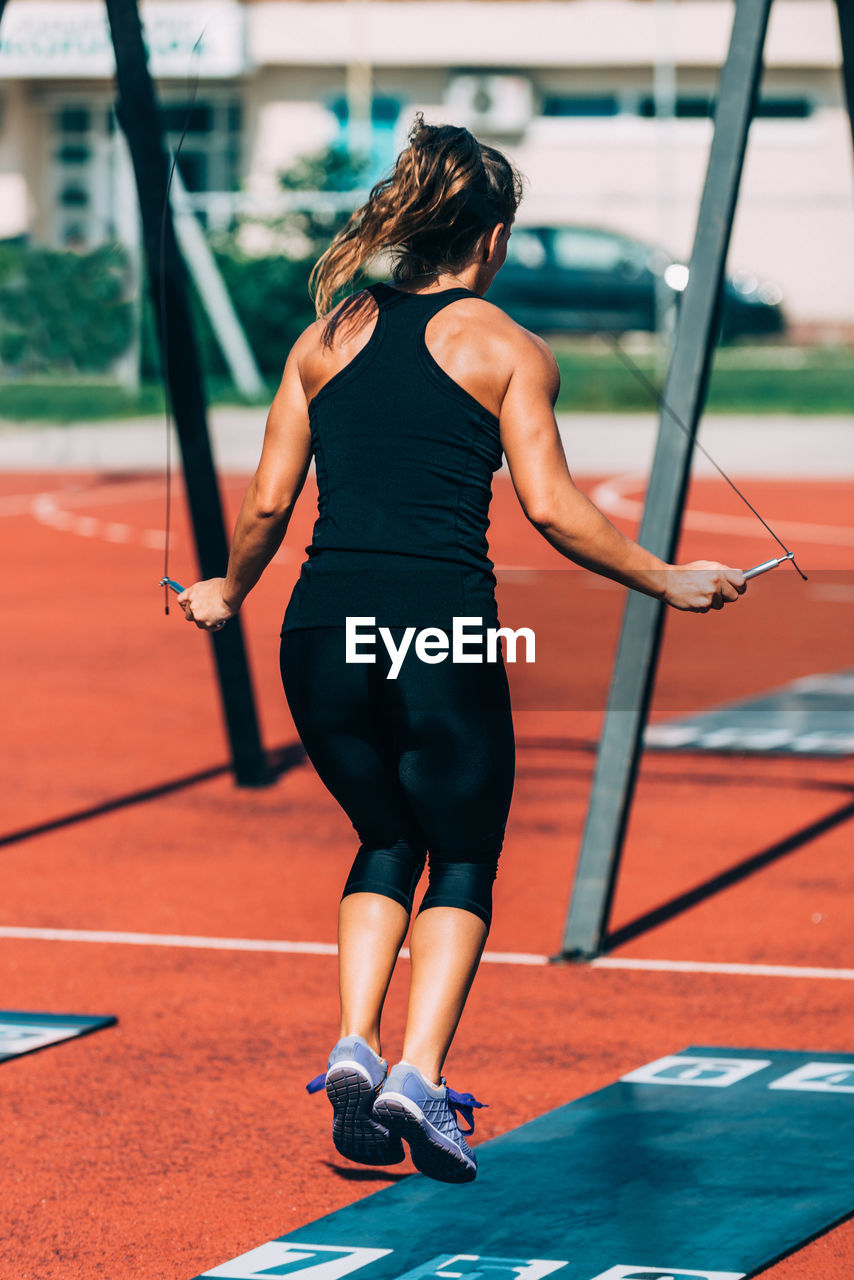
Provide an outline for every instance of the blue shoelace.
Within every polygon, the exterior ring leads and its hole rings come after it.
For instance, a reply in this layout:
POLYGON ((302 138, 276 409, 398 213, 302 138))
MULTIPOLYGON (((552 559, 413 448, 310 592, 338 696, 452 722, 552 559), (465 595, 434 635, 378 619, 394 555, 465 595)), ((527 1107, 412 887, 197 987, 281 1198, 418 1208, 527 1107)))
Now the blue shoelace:
POLYGON ((473 1109, 487 1107, 488 1105, 477 1100, 470 1094, 464 1094, 447 1087, 447 1099, 450 1107, 456 1112, 461 1114, 470 1127, 466 1129, 460 1129, 464 1134, 468 1135, 474 1132, 474 1122, 473 1109))

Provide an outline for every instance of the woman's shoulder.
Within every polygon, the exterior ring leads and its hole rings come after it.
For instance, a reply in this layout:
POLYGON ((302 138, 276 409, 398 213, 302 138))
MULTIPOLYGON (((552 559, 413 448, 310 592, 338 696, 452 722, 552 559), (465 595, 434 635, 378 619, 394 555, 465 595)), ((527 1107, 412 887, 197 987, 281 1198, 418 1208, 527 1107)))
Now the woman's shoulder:
POLYGON ((359 340, 359 336, 366 328, 371 329, 378 310, 377 303, 368 289, 362 289, 341 300, 329 312, 319 315, 302 330, 292 347, 292 354, 301 361, 334 349, 339 349, 359 340))
POLYGON ((540 336, 526 329, 486 297, 474 293, 458 300, 453 307, 446 308, 431 322, 434 332, 444 329, 448 337, 465 338, 489 351, 492 359, 504 363, 551 357, 551 350, 540 336))
POLYGON ((373 331, 378 309, 376 301, 368 289, 362 289, 343 299, 328 313, 318 317, 302 331, 292 349, 292 355, 297 364, 301 380, 309 401, 325 382, 352 359, 368 342, 373 331))

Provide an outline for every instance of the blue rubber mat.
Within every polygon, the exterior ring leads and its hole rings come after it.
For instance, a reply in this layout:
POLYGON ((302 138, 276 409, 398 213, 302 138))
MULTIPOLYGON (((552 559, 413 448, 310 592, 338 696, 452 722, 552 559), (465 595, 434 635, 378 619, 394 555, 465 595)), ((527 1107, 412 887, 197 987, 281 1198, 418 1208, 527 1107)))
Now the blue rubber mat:
POLYGON ((832 756, 854 754, 854 670, 836 673, 807 676, 760 696, 648 726, 643 739, 649 749, 725 752, 745 752, 832 756))
POLYGON ((117 1023, 117 1018, 113 1016, 64 1015, 4 1010, 0 1012, 0 1061, 12 1059, 117 1023))
POLYGON ((474 1184, 450 1186, 416 1175, 201 1274, 219 1280, 248 1280, 284 1276, 307 1280, 333 1280, 352 1275, 359 1280, 538 1280, 554 1273, 559 1280, 742 1280, 800 1246, 854 1212, 854 1055, 693 1047, 633 1071, 613 1085, 550 1112, 477 1148, 479 1174, 474 1184))

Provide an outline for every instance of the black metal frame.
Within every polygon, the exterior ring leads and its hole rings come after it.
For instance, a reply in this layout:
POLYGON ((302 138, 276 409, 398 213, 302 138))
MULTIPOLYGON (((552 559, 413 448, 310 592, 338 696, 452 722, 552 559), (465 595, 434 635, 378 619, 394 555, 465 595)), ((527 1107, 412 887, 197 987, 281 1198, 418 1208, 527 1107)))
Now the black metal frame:
POLYGON ((854 144, 854 7, 849 0, 837 0, 837 12, 839 24, 842 54, 841 69, 844 89, 852 134, 852 140, 854 144))
MULTIPOLYGON (((687 288, 683 296, 674 348, 664 391, 660 425, 639 539, 644 546, 670 563, 675 555, 685 503, 694 441, 705 398, 713 350, 716 343, 723 277, 748 135, 762 72, 762 56, 772 0, 737 0, 729 49, 719 84, 713 138, 699 214, 687 288)), ((575 882, 562 944, 563 958, 590 959, 605 949, 611 907, 636 782, 663 631, 665 604, 631 591, 626 604, 575 882)), ((840 20, 847 0, 840 0, 840 20)))
MULTIPOLYGON (((169 164, 154 84, 150 75, 136 0, 105 0, 116 58, 118 96, 117 115, 128 142, 138 191, 149 289, 155 311, 162 360, 183 460, 185 480, 200 572, 204 578, 223 575, 228 561, 228 541, 207 426, 202 376, 187 294, 185 267, 176 241, 168 193, 169 164)), ((243 786, 265 785, 273 778, 262 743, 245 643, 239 618, 235 618, 219 633, 210 633, 236 782, 243 786)))
MULTIPOLYGON (((118 103, 116 112, 129 144, 138 192, 150 295, 154 305, 163 364, 181 449, 199 567, 204 578, 223 575, 228 559, 228 543, 206 420, 203 384, 186 288, 186 271, 177 245, 168 197, 169 165, 154 85, 149 72, 136 0, 106 0, 117 66, 118 103), (161 308, 161 270, 165 305, 161 308), (164 311, 169 315, 169 323, 164 325, 164 311)), ((220 691, 236 781, 243 786, 265 785, 275 778, 262 744, 245 644, 238 617, 221 632, 211 634, 220 691)), ((7 1, 0 0, 0 20, 7 1)))
MULTIPOLYGON (((720 79, 713 137, 689 274, 663 399, 659 432, 639 540, 659 556, 671 562, 678 542, 697 427, 705 399, 712 355, 717 338, 722 281, 747 139, 761 76, 763 50, 772 0, 737 0, 728 55, 720 79), (678 418, 688 430, 678 428, 678 418)), ((590 959, 607 948, 609 918, 633 796, 663 631, 665 605, 636 593, 630 593, 624 615, 581 850, 559 959, 590 959)), ((854 142, 854 2, 836 0, 842 48, 842 75, 854 142)))

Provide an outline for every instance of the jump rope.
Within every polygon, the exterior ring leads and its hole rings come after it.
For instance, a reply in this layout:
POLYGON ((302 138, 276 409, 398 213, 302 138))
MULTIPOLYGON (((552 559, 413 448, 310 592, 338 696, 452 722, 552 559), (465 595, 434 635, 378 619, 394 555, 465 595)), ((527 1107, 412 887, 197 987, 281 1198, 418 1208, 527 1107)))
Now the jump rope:
POLYGON ((192 48, 187 83, 189 94, 189 102, 178 143, 172 155, 160 218, 158 300, 161 341, 161 374, 164 390, 166 449, 165 460, 165 513, 163 575, 158 585, 164 588, 164 614, 169 615, 169 590, 179 595, 185 588, 169 576, 169 558, 171 535, 172 482, 172 442, 173 408, 169 376, 168 315, 166 300, 165 246, 171 190, 179 156, 191 122, 197 96, 200 77, 198 60, 207 26, 204 26, 192 48), (194 59, 196 64, 195 75, 193 71, 194 59))
POLYGON ((597 335, 606 343, 626 369, 630 371, 647 391, 662 413, 666 413, 693 442, 695 448, 707 459, 722 478, 749 509, 784 552, 782 556, 768 560, 745 571, 744 578, 749 580, 773 569, 789 560, 802 579, 807 582, 807 576, 797 564, 794 552, 790 550, 737 485, 712 456, 670 406, 659 389, 622 347, 615 333, 601 332, 597 335))
MULTIPOLYGON (((791 563, 803 581, 808 581, 807 575, 797 563, 794 552, 790 549, 703 444, 691 432, 678 414, 673 410, 657 387, 622 347, 616 333, 600 332, 598 336, 606 343, 626 369, 630 371, 647 391, 662 413, 668 415, 693 442, 695 448, 700 452, 767 531, 783 551, 783 555, 769 559, 746 570, 743 577, 747 581, 766 573, 787 562, 791 563)), ((169 509, 171 493, 171 446, 169 441, 167 456, 167 507, 166 538, 164 556, 164 575, 159 584, 165 588, 166 600, 165 611, 168 615, 168 591, 182 592, 184 588, 168 576, 169 534, 169 509)), ((169 422, 167 416, 167 438, 169 438, 169 422)))
MULTIPOLYGON (((181 149, 188 131, 198 91, 199 73, 198 68, 191 84, 189 105, 179 141, 172 157, 161 216, 159 254, 159 305, 162 342, 162 376, 164 385, 166 435, 166 462, 165 466, 166 498, 163 574, 158 585, 164 588, 164 613, 169 615, 169 590, 180 594, 185 588, 169 576, 169 557, 171 532, 172 462, 172 403, 169 382, 167 311, 165 303, 165 241, 171 188, 181 149)), ((616 333, 601 331, 597 334, 613 352, 621 363, 641 384, 662 413, 675 422, 781 548, 784 554, 756 565, 743 572, 746 581, 768 572, 789 561, 804 581, 808 579, 797 563, 794 554, 726 472, 670 406, 659 389, 623 348, 616 333)), ((191 58, 198 55, 205 30, 203 28, 193 48, 191 58)))

